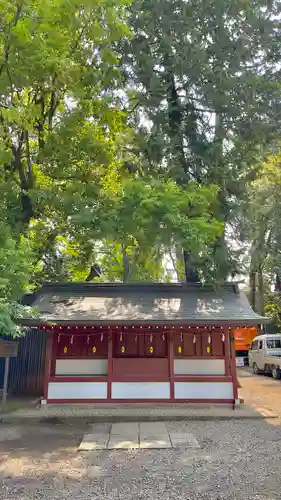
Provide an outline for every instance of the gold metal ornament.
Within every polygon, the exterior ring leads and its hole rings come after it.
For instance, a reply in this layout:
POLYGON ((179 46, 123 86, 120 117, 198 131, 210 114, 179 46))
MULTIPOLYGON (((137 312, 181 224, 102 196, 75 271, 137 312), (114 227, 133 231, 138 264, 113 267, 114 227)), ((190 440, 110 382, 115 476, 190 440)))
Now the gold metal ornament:
POLYGON ((178 348, 178 353, 181 354, 182 352, 182 348, 180 345, 178 348))
POLYGON ((68 350, 67 346, 65 346, 63 351, 64 353, 65 354, 66 354, 68 350))
POLYGON ((153 346, 150 346, 150 353, 153 353, 153 346))
POLYGON ((95 345, 94 347, 93 345, 93 350, 92 348, 93 353, 96 353, 97 350, 95 345))
POLYGON ((211 350, 209 346, 207 346, 207 350, 206 348, 208 355, 211 351, 211 350))
POLYGON ((121 353, 124 354, 125 352, 125 348, 123 345, 121 348, 121 353))

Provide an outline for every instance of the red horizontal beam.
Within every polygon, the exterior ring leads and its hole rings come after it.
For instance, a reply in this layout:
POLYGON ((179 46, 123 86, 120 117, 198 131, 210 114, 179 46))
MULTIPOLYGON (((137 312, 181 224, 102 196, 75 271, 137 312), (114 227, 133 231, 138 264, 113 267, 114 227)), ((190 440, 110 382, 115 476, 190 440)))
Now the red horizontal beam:
POLYGON ((120 403, 129 405, 132 404, 137 404, 148 403, 152 404, 156 403, 163 404, 171 404, 171 402, 174 404, 190 403, 191 404, 206 404, 210 403, 219 404, 234 404, 234 399, 213 399, 208 399, 110 399, 112 400, 106 399, 47 399, 47 403, 52 404, 75 404, 98 403, 111 403, 109 404, 115 403, 119 404, 120 403))
POLYGON ((62 382, 97 382, 101 381, 103 382, 107 382, 107 375, 103 376, 99 375, 95 376, 91 375, 87 376, 76 376, 67 375, 63 376, 59 376, 51 377, 48 382, 53 382, 57 383, 62 382))
MULTIPOLYGON (((181 375, 175 375, 174 382, 232 382, 232 377, 228 376, 218 375, 219 376, 211 375, 188 375, 185 374, 181 375)), ((103 376, 70 376, 57 376, 49 378, 49 382, 53 382, 57 383, 62 382, 83 382, 87 383, 92 382, 98 382, 100 381, 105 382, 109 381, 107 375, 103 376)), ((150 383, 159 382, 169 382, 170 380, 169 376, 164 377, 152 375, 153 376, 146 376, 145 374, 142 376, 133 376, 133 375, 126 377, 127 376, 117 375, 112 378, 112 382, 152 382, 150 383)))
POLYGON ((78 356, 77 354, 75 355, 71 355, 65 354, 67 355, 61 355, 56 357, 56 360, 66 359, 71 360, 83 360, 94 359, 99 360, 108 359, 108 356, 106 355, 103 356, 97 355, 92 354, 88 356, 78 356))
POLYGON ((203 360, 210 359, 214 360, 218 359, 224 359, 227 357, 225 356, 217 356, 209 354, 207 354, 203 356, 196 356, 192 355, 192 356, 187 355, 183 356, 181 353, 181 355, 177 355, 176 352, 174 355, 175 359, 181 359, 185 360, 190 359, 203 360))
POLYGON ((178 382, 232 382, 232 378, 231 376, 217 375, 219 376, 213 375, 209 375, 211 376, 205 375, 190 375, 184 374, 182 375, 175 375, 174 378, 175 383, 178 382))

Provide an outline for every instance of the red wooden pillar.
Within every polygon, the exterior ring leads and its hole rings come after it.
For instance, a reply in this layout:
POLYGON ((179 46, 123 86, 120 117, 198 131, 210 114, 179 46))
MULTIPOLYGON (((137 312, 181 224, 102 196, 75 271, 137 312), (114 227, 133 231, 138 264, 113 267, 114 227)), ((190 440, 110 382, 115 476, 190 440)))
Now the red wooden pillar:
POLYGON ((49 380, 51 375, 51 371, 53 354, 53 339, 54 337, 53 332, 48 331, 47 334, 46 346, 45 357, 45 362, 44 383, 44 399, 48 400, 47 399, 48 395, 48 388, 49 380))
POLYGON ((224 342, 224 346, 225 366, 225 374, 229 376, 231 372, 230 367, 231 361, 231 357, 230 338, 230 330, 227 328, 229 327, 224 327, 224 331, 223 329, 225 339, 224 342))
POLYGON ((234 400, 238 399, 238 382, 237 377, 236 362, 235 351, 233 333, 231 329, 229 334, 230 336, 231 361, 231 369, 233 385, 233 392, 234 400))
POLYGON ((174 398, 174 333, 172 330, 168 335, 168 348, 169 368, 170 388, 170 398, 173 402, 174 398))
POLYGON ((108 368, 107 387, 107 399, 110 400, 111 400, 112 378, 113 368, 112 364, 113 352, 113 348, 112 337, 113 333, 111 331, 108 337, 108 368))

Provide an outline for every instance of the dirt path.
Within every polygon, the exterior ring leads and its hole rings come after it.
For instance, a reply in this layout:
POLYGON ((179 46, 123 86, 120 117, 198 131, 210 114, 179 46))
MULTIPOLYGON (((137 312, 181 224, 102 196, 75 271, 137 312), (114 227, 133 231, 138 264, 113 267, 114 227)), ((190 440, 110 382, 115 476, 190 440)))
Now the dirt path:
POLYGON ((281 380, 275 380, 268 375, 254 375, 250 368, 240 368, 238 371, 238 377, 241 387, 239 390, 240 397, 244 398, 245 403, 258 409, 260 407, 268 409, 272 411, 281 417, 281 380))

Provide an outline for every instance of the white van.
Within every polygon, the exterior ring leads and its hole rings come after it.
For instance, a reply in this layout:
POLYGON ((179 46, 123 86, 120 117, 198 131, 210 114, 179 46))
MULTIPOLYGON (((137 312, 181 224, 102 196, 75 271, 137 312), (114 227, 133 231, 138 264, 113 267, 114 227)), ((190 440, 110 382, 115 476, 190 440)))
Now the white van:
POLYGON ((281 376, 281 335, 279 332, 278 334, 268 335, 260 335, 255 337, 252 342, 251 346, 249 348, 249 364, 252 369, 254 374, 267 373, 271 373, 274 379, 279 379, 281 376))

